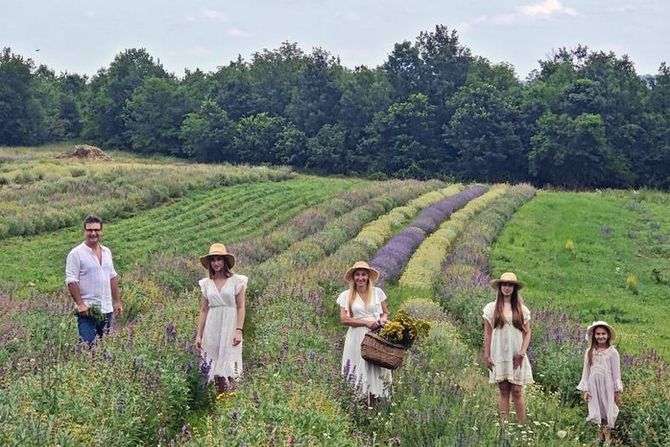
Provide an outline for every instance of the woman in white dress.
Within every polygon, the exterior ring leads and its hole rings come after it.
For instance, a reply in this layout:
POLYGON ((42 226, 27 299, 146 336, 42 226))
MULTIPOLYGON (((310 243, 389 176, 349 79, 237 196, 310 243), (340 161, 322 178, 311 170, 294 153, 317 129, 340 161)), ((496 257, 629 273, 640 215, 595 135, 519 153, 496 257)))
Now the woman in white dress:
POLYGON ((245 294, 248 277, 233 273, 232 268, 235 263, 235 256, 228 252, 223 244, 216 243, 211 246, 208 254, 200 257, 201 264, 209 271, 209 276, 199 281, 202 297, 195 344, 196 349, 200 352, 208 369, 208 380, 214 381, 218 392, 232 391, 242 376, 243 367, 242 360, 242 342, 245 317, 245 294))
POLYGON ((502 417, 507 420, 509 413, 510 395, 513 399, 518 423, 526 420, 526 411, 523 390, 524 385, 533 383, 531 366, 526 354, 531 339, 530 322, 530 310, 524 305, 519 290, 525 285, 519 281, 514 273, 506 272, 498 279, 491 281, 492 287, 497 290, 496 300, 487 304, 483 309, 484 327, 484 362, 490 371, 489 378, 489 383, 497 383, 499 390, 499 410, 502 417))
POLYGON ((372 268, 364 261, 358 261, 345 273, 345 278, 350 284, 349 289, 339 294, 337 302, 341 309, 340 318, 342 324, 349 327, 346 335, 343 352, 341 372, 353 384, 359 397, 368 399, 369 404, 379 398, 385 398, 389 396, 389 388, 391 381, 391 371, 368 362, 361 357, 361 343, 366 333, 371 330, 375 330, 384 325, 388 320, 387 298, 384 292, 373 284, 379 276, 378 271, 372 268))

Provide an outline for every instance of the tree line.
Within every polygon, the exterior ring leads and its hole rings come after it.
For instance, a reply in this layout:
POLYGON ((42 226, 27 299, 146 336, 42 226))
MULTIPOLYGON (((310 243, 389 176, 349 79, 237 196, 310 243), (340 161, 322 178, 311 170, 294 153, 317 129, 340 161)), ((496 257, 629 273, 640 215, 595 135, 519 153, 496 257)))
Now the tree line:
POLYGON ((384 63, 377 67, 344 68, 339 59, 320 47, 306 53, 294 43, 285 42, 278 49, 255 52, 248 61, 240 58, 209 73, 188 70, 180 77, 168 72, 144 49, 126 49, 90 78, 72 73, 58 73, 4 47, 0 56, 0 144, 17 146, 80 138, 106 148, 118 148, 140 153, 158 153, 210 162, 286 164, 322 174, 355 174, 379 178, 394 177, 435 178, 497 182, 528 181, 540 186, 548 184, 567 188, 628 187, 670 188, 670 68, 662 62, 656 75, 639 76, 628 56, 619 57, 612 52, 594 52, 583 46, 558 49, 524 80, 520 80, 509 63, 493 64, 460 43, 457 32, 441 25, 422 33, 412 42, 396 43, 384 63))

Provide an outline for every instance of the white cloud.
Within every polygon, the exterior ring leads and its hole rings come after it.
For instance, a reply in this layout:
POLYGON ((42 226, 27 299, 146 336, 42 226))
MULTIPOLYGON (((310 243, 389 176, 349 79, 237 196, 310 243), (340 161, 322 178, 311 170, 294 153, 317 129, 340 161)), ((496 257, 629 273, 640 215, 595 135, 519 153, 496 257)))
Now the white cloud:
POLYGON ((232 28, 227 31, 228 36, 235 38, 246 38, 251 37, 254 35, 253 34, 238 28, 232 28))
POLYGON ((224 22, 228 20, 228 18, 226 14, 220 11, 215 10, 211 9, 203 9, 201 12, 202 17, 206 18, 207 19, 215 21, 224 22))
POLYGON ((362 19, 360 15, 354 11, 352 10, 348 10, 346 11, 340 11, 336 13, 336 17, 340 18, 348 22, 358 22, 362 19))
POLYGON ((539 19, 549 19, 553 17, 562 15, 575 16, 579 15, 577 11, 573 8, 564 6, 559 0, 545 0, 539 3, 527 5, 517 8, 517 12, 513 13, 506 13, 491 15, 482 15, 470 21, 462 23, 456 26, 457 31, 464 33, 471 30, 478 25, 485 24, 491 24, 507 26, 539 19))
POLYGON ((572 8, 564 6, 559 0, 546 0, 538 4, 527 5, 519 8, 522 15, 528 17, 540 17, 545 18, 558 15, 567 15, 574 16, 578 15, 577 11, 572 8))

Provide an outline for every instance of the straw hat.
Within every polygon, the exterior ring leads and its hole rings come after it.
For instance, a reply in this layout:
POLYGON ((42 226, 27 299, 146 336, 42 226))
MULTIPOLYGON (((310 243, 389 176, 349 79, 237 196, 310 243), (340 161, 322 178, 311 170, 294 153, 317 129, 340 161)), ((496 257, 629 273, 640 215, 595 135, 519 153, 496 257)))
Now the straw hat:
POLYGON ((373 282, 377 280, 379 276, 379 272, 375 269, 370 267, 367 262, 363 261, 358 261, 350 268, 345 272, 344 278, 348 281, 352 281, 354 272, 359 269, 364 269, 368 271, 370 278, 373 282))
POLYGON ((498 289, 499 283, 503 282, 516 284, 517 289, 521 289, 525 286, 523 282, 518 281, 516 275, 511 272, 504 272, 499 279, 491 280, 491 285, 494 289, 498 289))
POLYGON ((228 252, 224 244, 219 243, 215 243, 210 246, 209 253, 206 255, 200 256, 200 261, 203 266, 207 269, 209 269, 209 257, 214 256, 223 256, 226 260, 229 268, 233 267, 235 263, 235 256, 228 252))
POLYGON ((592 339, 595 328, 599 326, 603 326, 608 328, 610 333, 610 340, 609 338, 610 343, 615 339, 616 335, 614 328, 610 326, 607 322, 601 320, 599 321, 595 321, 590 325, 588 327, 586 333, 585 339, 590 342, 592 339))

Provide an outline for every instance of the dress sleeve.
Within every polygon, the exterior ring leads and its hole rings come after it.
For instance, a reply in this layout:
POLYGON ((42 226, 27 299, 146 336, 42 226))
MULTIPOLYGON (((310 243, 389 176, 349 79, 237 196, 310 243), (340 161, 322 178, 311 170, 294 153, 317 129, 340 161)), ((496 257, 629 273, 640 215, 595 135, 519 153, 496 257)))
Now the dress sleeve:
POLYGON ((577 389, 587 393, 588 389, 588 377, 589 373, 588 360, 589 347, 586 351, 584 355, 583 368, 581 380, 577 387, 577 389))
POLYGON ((209 279, 210 278, 202 278, 198 283, 200 287, 201 294, 204 298, 208 299, 207 288, 207 283, 209 279))
POLYGON ((339 306, 343 308, 348 308, 348 295, 349 295, 348 291, 345 291, 340 293, 336 301, 339 306))
POLYGON ((379 288, 375 287, 376 295, 377 300, 380 305, 382 302, 387 300, 387 296, 383 290, 379 288))
POLYGON ((493 302, 489 302, 484 308, 482 317, 493 327, 494 323, 493 321, 494 319, 493 315, 494 313, 495 303, 493 302))
POLYGON ((612 375, 612 379, 614 386, 614 391, 617 392, 623 391, 623 387, 621 378, 620 359, 619 353, 616 349, 612 348, 612 353, 610 357, 612 375))
POLYGON ((244 275, 240 275, 236 274, 235 276, 236 280, 235 287, 235 295, 237 295, 242 291, 246 289, 248 282, 248 277, 244 275))
POLYGON ((529 309, 524 305, 522 305, 522 309, 523 319, 524 324, 527 324, 531 319, 531 314, 529 309))

